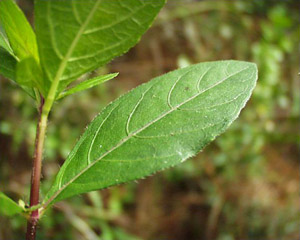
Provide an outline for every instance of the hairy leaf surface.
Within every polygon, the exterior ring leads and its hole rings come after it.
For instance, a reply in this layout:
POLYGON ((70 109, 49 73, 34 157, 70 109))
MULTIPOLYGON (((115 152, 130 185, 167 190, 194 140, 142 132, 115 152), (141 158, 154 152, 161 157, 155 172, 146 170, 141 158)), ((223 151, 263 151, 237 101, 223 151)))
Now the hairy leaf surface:
POLYGON ((11 216, 22 212, 23 210, 18 204, 4 194, 5 193, 0 192, 0 215, 4 215, 11 216))
POLYGON ((149 82, 140 86, 111 103, 94 119, 76 145, 61 168, 52 187, 46 197, 44 203, 49 204, 68 197, 85 192, 103 188, 147 176, 155 172, 175 165, 195 155, 217 136, 226 130, 231 123, 236 119, 249 98, 256 83, 257 75, 256 64, 237 61, 220 61, 203 63, 177 70, 156 78, 149 82))
POLYGON ((166 1, 164 0, 128 0, 124 1, 120 0, 78 0, 74 1, 64 0, 58 1, 36 1, 35 8, 36 29, 40 55, 42 64, 50 81, 60 81, 58 91, 61 92, 68 84, 81 75, 85 73, 93 70, 105 64, 115 57, 125 53, 130 48, 135 45, 143 33, 147 30, 157 14, 166 1))
POLYGON ((84 81, 80 83, 74 87, 67 90, 63 92, 59 95, 57 99, 60 99, 77 92, 83 91, 103 83, 112 79, 118 75, 118 73, 111 73, 113 74, 108 74, 95 77, 84 81))

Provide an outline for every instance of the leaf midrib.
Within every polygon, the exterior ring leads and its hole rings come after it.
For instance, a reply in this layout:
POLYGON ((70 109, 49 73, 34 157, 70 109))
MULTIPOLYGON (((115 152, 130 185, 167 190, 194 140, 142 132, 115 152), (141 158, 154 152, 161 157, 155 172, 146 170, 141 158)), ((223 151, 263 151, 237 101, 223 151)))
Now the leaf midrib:
POLYGON ((121 146, 130 139, 150 126, 166 116, 179 108, 183 105, 194 99, 204 93, 216 87, 220 84, 221 84, 233 76, 239 73, 248 69, 250 67, 246 67, 232 74, 217 82, 211 86, 189 98, 176 106, 167 111, 155 119, 151 121, 139 129, 133 132, 126 137, 124 138, 117 144, 97 159, 93 161, 90 165, 88 165, 84 168, 81 171, 65 184, 53 195, 49 199, 43 206, 45 210, 49 204, 66 188, 71 184, 94 165, 109 154, 121 146))
MULTIPOLYGON (((82 36, 85 29, 89 23, 94 14, 102 0, 97 0, 91 11, 82 25, 76 35, 68 50, 59 67, 52 84, 47 98, 51 97, 50 98, 50 101, 53 101, 54 101, 54 100, 59 83, 60 79, 62 76, 68 63, 68 60, 71 56, 81 36, 82 36)), ((50 3, 52 1, 49 1, 49 5, 50 3)), ((51 107, 52 105, 53 102, 51 103, 51 107)))

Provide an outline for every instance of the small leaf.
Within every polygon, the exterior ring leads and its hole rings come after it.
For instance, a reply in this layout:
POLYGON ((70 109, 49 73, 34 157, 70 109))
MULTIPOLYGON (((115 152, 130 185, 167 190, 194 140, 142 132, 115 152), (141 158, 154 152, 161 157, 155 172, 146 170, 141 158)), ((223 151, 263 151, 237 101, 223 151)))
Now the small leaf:
POLYGON ((46 196, 44 203, 45 208, 50 204, 74 195, 103 188, 148 176, 158 171, 178 164, 195 155, 219 135, 224 132, 237 117, 249 98, 255 86, 257 77, 257 69, 255 64, 241 61, 220 61, 197 64, 177 70, 156 78, 149 82, 138 87, 110 104, 94 119, 76 145, 61 168, 52 187, 46 196))
POLYGON ((95 86, 103 83, 112 79, 118 75, 118 73, 111 73, 113 74, 108 74, 100 76, 98 76, 94 78, 86 80, 80 83, 74 87, 69 89, 64 92, 60 93, 60 94, 57 99, 59 99, 63 98, 67 96, 75 93, 81 91, 91 88, 95 86))
POLYGON ((2 0, 0 3, 0 20, 4 28, 9 41, 11 47, 15 55, 18 59, 22 59, 32 55, 38 63, 39 61, 37 47, 36 38, 34 33, 31 27, 23 13, 15 2, 11 0, 2 0))
POLYGON ((0 215, 12 216, 19 213, 22 213, 23 211, 22 207, 20 206, 15 202, 4 194, 5 193, 0 192, 0 215))
POLYGON ((71 1, 67 0, 59 1, 35 1, 35 17, 37 38, 42 65, 47 76, 50 82, 59 82, 57 94, 65 89, 65 87, 80 76, 97 68, 105 64, 114 58, 126 52, 137 43, 141 36, 150 26, 156 16, 165 3, 165 0, 128 0, 124 1, 82 0, 71 1))
POLYGON ((27 57, 18 62, 16 68, 16 82, 22 86, 35 88, 33 87, 35 87, 39 89, 41 93, 45 96, 47 87, 47 83, 44 83, 43 73, 42 72, 39 65, 37 64, 36 60, 32 57, 27 57))

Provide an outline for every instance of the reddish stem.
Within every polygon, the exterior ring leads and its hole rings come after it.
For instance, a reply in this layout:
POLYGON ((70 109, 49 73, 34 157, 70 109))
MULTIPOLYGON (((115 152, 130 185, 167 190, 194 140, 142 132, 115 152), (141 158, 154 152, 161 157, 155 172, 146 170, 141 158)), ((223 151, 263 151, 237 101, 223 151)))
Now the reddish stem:
MULTIPOLYGON (((47 116, 42 115, 42 111, 44 104, 44 100, 42 97, 41 104, 39 110, 39 120, 37 128, 35 144, 35 151, 33 161, 31 180, 30 203, 30 207, 32 207, 39 204, 39 197, 40 181, 41 175, 42 159, 44 142, 47 125, 47 116)), ((39 211, 38 209, 31 212, 30 216, 27 223, 27 227, 26 240, 35 240, 37 224, 39 219, 39 211)))

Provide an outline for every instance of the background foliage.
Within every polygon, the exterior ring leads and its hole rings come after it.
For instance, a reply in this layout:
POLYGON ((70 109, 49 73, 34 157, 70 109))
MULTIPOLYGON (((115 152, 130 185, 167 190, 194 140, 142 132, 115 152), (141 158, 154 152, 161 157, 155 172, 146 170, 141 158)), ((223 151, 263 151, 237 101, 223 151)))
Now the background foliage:
MULTIPOLYGON (((298 156, 300 103, 299 68, 299 1, 244 0, 220 1, 207 1, 170 0, 167 7, 162 11, 153 26, 144 36, 139 44, 124 56, 91 74, 121 72, 117 78, 92 89, 61 100, 61 104, 54 106, 47 135, 46 148, 43 171, 43 194, 48 190, 57 171, 85 127, 106 104, 128 90, 162 73, 193 63, 223 59, 236 59, 257 62, 259 70, 259 80, 251 100, 238 119, 228 131, 196 157, 176 167, 141 181, 86 194, 58 204, 42 218, 38 239, 102 239, 106 240, 147 239, 196 239, 214 239, 221 240, 244 239, 299 239, 298 230, 300 221, 298 156)), ((0 80, 0 189, 16 200, 25 196, 24 201, 28 202, 31 164, 37 114, 32 99, 5 78, 0 80)), ((21 239, 25 230, 24 218, 11 219, 0 217, 0 239, 21 239)), ((33 18, 33 2, 28 0, 21 0, 20 4, 29 19, 33 18)))

